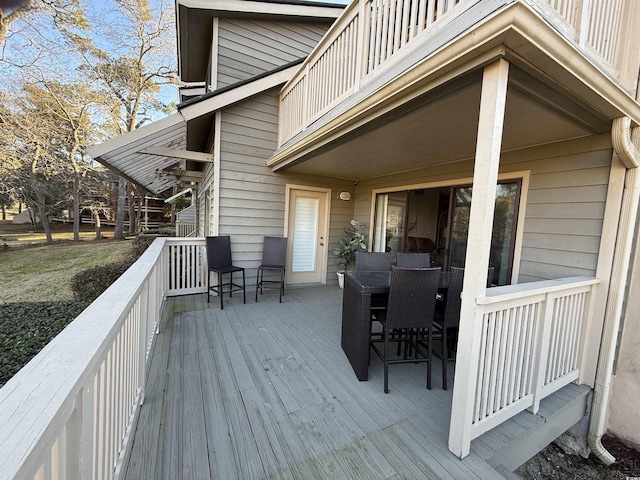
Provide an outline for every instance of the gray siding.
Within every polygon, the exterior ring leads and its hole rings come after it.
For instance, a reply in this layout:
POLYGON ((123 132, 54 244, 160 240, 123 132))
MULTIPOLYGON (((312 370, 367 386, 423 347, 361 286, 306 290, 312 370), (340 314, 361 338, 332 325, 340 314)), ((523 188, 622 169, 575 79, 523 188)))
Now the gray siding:
POLYGON ((217 88, 223 87, 273 69, 277 67, 307 56, 320 40, 331 23, 283 22, 251 20, 225 19, 221 17, 219 24, 218 61, 218 69, 217 88))
MULTIPOLYGON (((596 270, 612 154, 609 136, 600 136, 504 154, 501 162, 500 173, 530 170, 530 176, 523 234, 523 243, 518 283, 578 275, 594 276, 596 270)), ((473 161, 461 162, 359 182, 356 198, 356 218, 368 225, 372 209, 371 192, 376 189, 467 178, 473 177, 473 161)))
POLYGON ((591 145, 587 142, 576 142, 559 145, 556 151, 547 151, 537 159, 519 158, 519 154, 510 154, 504 161, 505 167, 511 170, 531 169, 524 227, 519 283, 576 275, 595 276, 598 259, 612 154, 608 139, 603 146, 591 145))
POLYGON ((274 174, 265 164, 277 147, 278 91, 274 90, 267 94, 259 95, 225 110, 222 114, 221 134, 220 205, 219 234, 232 236, 232 247, 234 262, 247 268, 247 283, 252 286, 255 282, 255 269, 261 261, 263 235, 283 235, 284 229, 286 184, 291 184, 330 188, 332 193, 329 230, 327 283, 336 283, 336 261, 332 254, 332 247, 353 215, 354 200, 346 202, 337 198, 340 191, 354 191, 350 182, 321 177, 291 174, 274 174))

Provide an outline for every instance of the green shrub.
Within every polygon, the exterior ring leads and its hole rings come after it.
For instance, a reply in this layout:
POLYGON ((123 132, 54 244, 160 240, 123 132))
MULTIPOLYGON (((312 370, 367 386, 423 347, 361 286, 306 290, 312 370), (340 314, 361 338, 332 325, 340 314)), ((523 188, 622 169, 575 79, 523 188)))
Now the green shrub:
POLYGON ((98 266, 79 272, 72 277, 71 282, 71 288, 77 300, 82 301, 92 302, 122 275, 131 265, 133 261, 122 261, 124 262, 114 263, 98 266))
POLYGON ((139 235, 132 240, 133 257, 136 259, 140 257, 157 237, 153 235, 139 235))
POLYGON ((55 301, 57 302, 21 302, 0 304, 0 388, 5 383, 88 306, 89 302, 55 301))
POLYGON ((147 230, 143 233, 146 235, 167 236, 176 236, 176 230, 175 225, 164 225, 157 228, 147 230))

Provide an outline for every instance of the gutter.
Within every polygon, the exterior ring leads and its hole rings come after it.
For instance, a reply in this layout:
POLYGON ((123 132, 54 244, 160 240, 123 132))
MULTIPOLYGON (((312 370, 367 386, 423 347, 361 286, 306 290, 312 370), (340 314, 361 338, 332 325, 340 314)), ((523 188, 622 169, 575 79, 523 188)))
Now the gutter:
POLYGON ((631 119, 627 117, 619 117, 612 121, 612 142, 614 150, 627 168, 619 222, 618 226, 616 251, 613 264, 609 297, 606 309, 594 391, 588 437, 589 446, 596 456, 607 466, 615 462, 615 457, 605 449, 601 442, 606 426, 606 418, 611 388, 611 382, 626 286, 640 196, 640 173, 638 167, 640 163, 640 154, 635 145, 640 145, 640 126, 631 130, 631 119))

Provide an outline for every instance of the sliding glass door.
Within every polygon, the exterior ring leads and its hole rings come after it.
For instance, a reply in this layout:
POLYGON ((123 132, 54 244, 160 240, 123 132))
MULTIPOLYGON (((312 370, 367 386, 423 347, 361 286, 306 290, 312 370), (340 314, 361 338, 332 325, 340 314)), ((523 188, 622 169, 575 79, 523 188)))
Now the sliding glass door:
MULTIPOLYGON (((511 182, 497 184, 495 209, 489 266, 495 268, 491 283, 495 285, 504 285, 510 283, 515 239, 515 229, 519 198, 520 182, 511 182)), ((472 192, 472 187, 455 187, 452 192, 451 201, 451 216, 450 243, 447 267, 453 266, 464 267, 465 262, 472 192)))
MULTIPOLYGON (((396 252, 415 251, 430 253, 432 265, 448 270, 451 266, 464 267, 465 261, 472 193, 472 186, 455 186, 430 189, 408 190, 377 195, 373 246, 375 251, 386 251, 391 253, 394 261, 396 252)), ((493 231, 490 256, 490 267, 494 267, 494 275, 490 280, 493 285, 503 285, 511 283, 511 276, 520 193, 520 181, 499 182, 497 187, 493 231)))

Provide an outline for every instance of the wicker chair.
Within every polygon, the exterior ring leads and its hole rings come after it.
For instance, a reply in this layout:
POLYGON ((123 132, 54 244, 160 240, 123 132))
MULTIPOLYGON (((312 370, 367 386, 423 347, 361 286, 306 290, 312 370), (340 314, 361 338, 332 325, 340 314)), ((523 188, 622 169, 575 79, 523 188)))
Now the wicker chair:
POLYGON ((442 366, 442 386, 445 391, 447 388, 447 363, 455 361, 455 354, 451 352, 455 347, 455 339, 459 325, 460 318, 461 296, 464 273, 464 268, 451 267, 447 292, 445 301, 436 308, 433 326, 433 336, 439 345, 439 351, 434 349, 434 355, 440 358, 442 366))
POLYGON ((217 293, 220 298, 220 303, 221 309, 224 309, 223 296, 227 292, 231 298, 234 291, 243 291, 243 303, 246 303, 245 280, 245 268, 232 265, 232 260, 229 236, 214 236, 212 237, 206 237, 206 246, 208 267, 207 282, 207 298, 209 304, 211 292, 217 293), (242 286, 233 282, 233 272, 242 272, 242 286), (211 285, 211 272, 217 273, 217 285, 211 285), (229 274, 229 282, 223 282, 224 275, 229 274))
POLYGON ((371 346, 376 354, 382 359, 384 366, 384 392, 388 394, 388 364, 427 362, 427 388, 431 390, 431 329, 434 316, 437 288, 440 282, 440 268, 418 269, 411 269, 394 267, 391 273, 390 286, 387 309, 374 312, 375 317, 382 325, 382 339, 372 336, 371 346), (410 344, 412 355, 410 359, 406 354, 402 357, 390 359, 391 352, 389 343, 391 340, 410 344), (426 351, 417 343, 415 332, 419 329, 427 333, 428 342, 426 351), (378 349, 377 344, 383 342, 383 350, 378 349))
MULTIPOLYGON (((389 271, 391 267, 391 256, 389 253, 381 252, 356 252, 355 261, 356 272, 375 271, 389 271)), ((377 296, 373 295, 371 301, 372 311, 386 308, 386 296, 377 296)))
POLYGON ((255 300, 258 301, 258 291, 262 294, 264 289, 279 289, 279 302, 282 303, 282 296, 284 295, 285 275, 286 259, 287 241, 287 237, 275 237, 265 236, 263 242, 263 252, 261 265, 257 268, 256 287, 255 300), (279 273, 279 280, 268 279, 264 280, 264 271, 279 273))
POLYGON ((397 253, 397 267, 408 268, 427 268, 431 267, 430 260, 430 253, 397 253))
MULTIPOLYGON (((455 362, 455 353, 460 319, 461 299, 461 295, 465 268, 451 267, 447 292, 445 301, 441 304, 437 305, 433 325, 433 339, 440 346, 439 351, 434 349, 434 355, 441 359, 442 366, 442 385, 444 390, 447 390, 447 363, 455 362)), ((494 267, 488 268, 487 283, 487 287, 491 286, 491 281, 493 277, 494 267)))
POLYGON ((356 252, 355 261, 356 272, 369 271, 389 271, 391 267, 391 256, 389 253, 381 252, 356 252))

